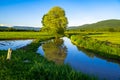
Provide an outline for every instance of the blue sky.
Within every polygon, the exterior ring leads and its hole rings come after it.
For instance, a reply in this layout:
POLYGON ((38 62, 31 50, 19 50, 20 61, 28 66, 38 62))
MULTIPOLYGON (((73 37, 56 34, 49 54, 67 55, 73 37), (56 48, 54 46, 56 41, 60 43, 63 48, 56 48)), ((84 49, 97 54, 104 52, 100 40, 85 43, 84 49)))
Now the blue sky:
POLYGON ((120 19, 120 0, 0 0, 0 24, 4 24, 13 26, 16 25, 34 26, 42 27, 41 21, 44 14, 48 12, 51 8, 55 6, 59 6, 64 9, 66 13, 66 17, 67 17, 69 22, 68 26, 76 26, 85 24, 92 23, 103 20, 112 19, 120 19))

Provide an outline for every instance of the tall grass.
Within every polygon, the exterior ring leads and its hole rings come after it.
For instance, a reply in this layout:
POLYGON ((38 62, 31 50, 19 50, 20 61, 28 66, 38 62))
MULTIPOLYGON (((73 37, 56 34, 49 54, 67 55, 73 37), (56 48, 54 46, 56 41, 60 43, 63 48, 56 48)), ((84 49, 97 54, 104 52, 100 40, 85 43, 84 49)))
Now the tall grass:
POLYGON ((71 36, 71 38, 72 42, 79 46, 84 48, 88 50, 103 56, 109 58, 114 58, 120 60, 120 45, 115 45, 109 42, 105 41, 100 41, 96 39, 94 39, 90 37, 75 35, 71 36))

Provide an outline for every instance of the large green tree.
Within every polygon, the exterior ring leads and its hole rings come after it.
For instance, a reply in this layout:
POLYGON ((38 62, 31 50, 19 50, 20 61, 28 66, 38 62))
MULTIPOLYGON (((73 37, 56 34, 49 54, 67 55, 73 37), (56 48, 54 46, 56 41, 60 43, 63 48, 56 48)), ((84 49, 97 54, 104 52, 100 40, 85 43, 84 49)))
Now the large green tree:
POLYGON ((64 34, 64 32, 66 29, 68 22, 68 21, 65 15, 65 11, 61 8, 57 6, 56 6, 51 9, 50 10, 50 11, 43 16, 42 21, 43 26, 42 29, 49 31, 56 35, 60 34, 64 34))

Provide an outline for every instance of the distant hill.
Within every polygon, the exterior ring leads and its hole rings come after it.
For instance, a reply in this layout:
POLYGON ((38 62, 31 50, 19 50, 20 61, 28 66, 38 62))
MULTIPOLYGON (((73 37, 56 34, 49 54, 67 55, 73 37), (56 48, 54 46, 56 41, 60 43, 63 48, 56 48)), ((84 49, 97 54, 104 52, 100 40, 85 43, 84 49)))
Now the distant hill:
POLYGON ((69 30, 78 28, 78 26, 70 26, 66 29, 69 30))
POLYGON ((87 31, 120 31, 120 20, 112 19, 110 20, 106 20, 95 23, 91 24, 86 24, 81 26, 75 27, 70 28, 72 29, 79 29, 87 31))
POLYGON ((12 31, 16 30, 21 31, 19 30, 25 31, 23 30, 28 31, 32 30, 35 31, 39 31, 41 29, 38 27, 34 27, 22 26, 16 26, 10 27, 4 26, 0 26, 0 31, 7 31, 12 30, 12 31))
POLYGON ((0 31, 5 30, 9 29, 8 28, 7 26, 0 26, 0 31))
POLYGON ((39 31, 41 29, 38 27, 33 27, 21 26, 13 26, 12 28, 19 30, 30 30, 39 31))

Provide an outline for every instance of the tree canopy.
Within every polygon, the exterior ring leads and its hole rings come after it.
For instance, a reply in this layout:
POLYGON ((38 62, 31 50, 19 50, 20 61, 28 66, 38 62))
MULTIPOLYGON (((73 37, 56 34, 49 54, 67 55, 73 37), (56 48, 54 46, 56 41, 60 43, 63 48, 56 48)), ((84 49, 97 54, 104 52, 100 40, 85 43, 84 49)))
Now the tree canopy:
POLYGON ((49 13, 47 13, 43 16, 42 21, 43 26, 42 29, 49 31, 56 35, 57 34, 64 34, 64 32, 66 29, 68 22, 68 21, 65 15, 65 11, 61 8, 57 6, 56 6, 52 8, 47 12, 49 13))

